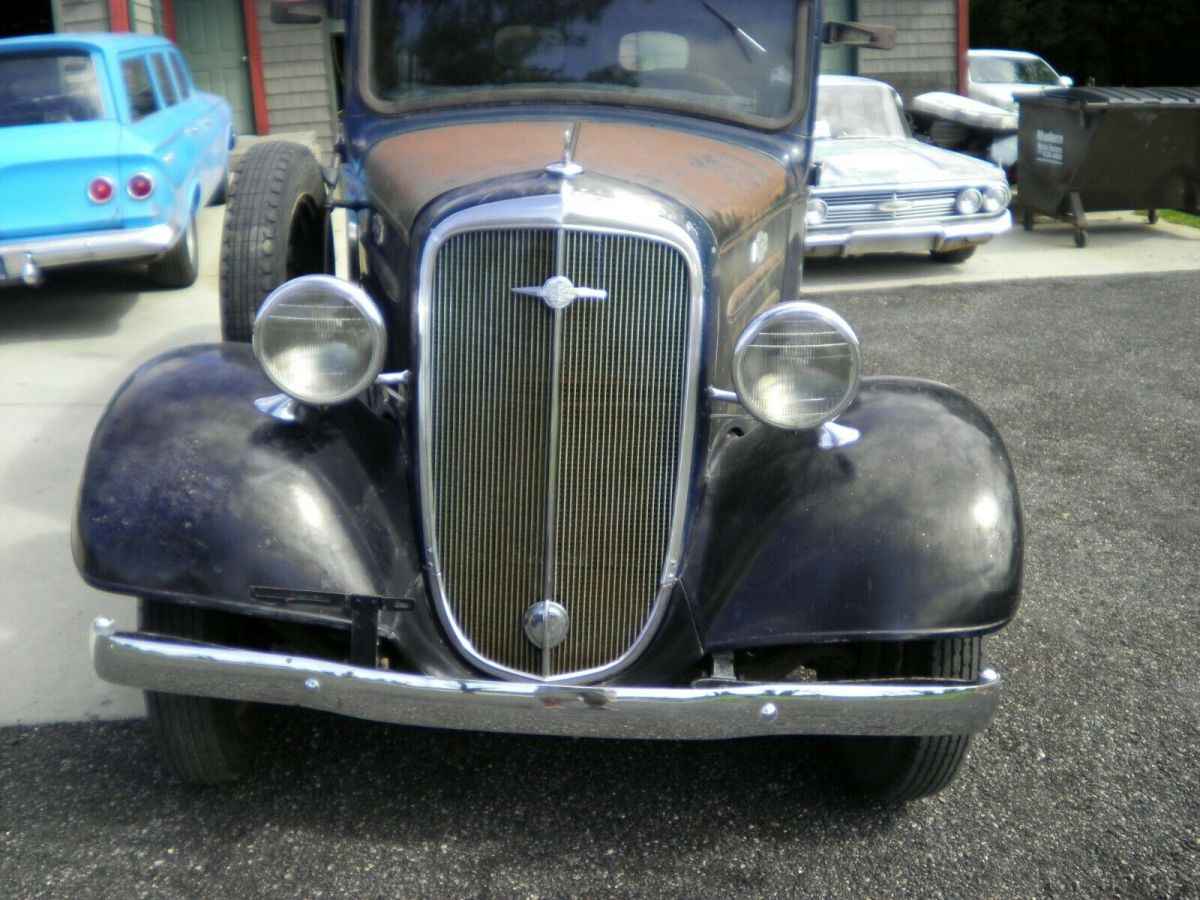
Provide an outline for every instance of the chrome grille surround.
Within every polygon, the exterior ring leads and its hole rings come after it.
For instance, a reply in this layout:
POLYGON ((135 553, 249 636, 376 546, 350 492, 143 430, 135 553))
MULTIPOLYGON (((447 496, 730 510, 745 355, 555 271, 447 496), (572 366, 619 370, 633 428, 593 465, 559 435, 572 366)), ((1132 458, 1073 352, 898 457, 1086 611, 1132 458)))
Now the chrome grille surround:
MULTIPOLYGON (((432 231, 421 255, 417 311, 418 350, 417 375, 418 468, 427 573, 437 612, 455 647, 484 672, 509 680, 530 680, 554 683, 595 680, 618 673, 633 661, 653 635, 662 618, 678 574, 695 442, 704 282, 698 247, 687 231, 655 205, 626 198, 597 198, 565 189, 559 194, 487 203, 449 216, 432 231), (473 641, 456 615, 444 572, 435 478, 435 373, 431 371, 434 349, 433 318, 439 253, 454 237, 475 231, 500 236, 548 229, 558 234, 557 246, 565 245, 569 236, 643 240, 673 250, 682 262, 687 298, 683 375, 679 399, 679 425, 669 521, 657 586, 640 629, 619 655, 590 667, 552 673, 543 655, 540 668, 532 656, 515 663, 497 661, 473 641)), ((547 501, 545 487, 555 475, 548 473, 538 496, 529 501, 531 509, 547 501)), ((548 551, 552 556, 561 540, 546 526, 548 551)), ((540 300, 514 295, 512 303, 540 308, 540 300)), ((521 633, 520 619, 512 621, 514 634, 521 633)), ((547 451, 547 465, 560 457, 547 451)), ((555 511, 551 502, 543 527, 555 511)), ((546 402, 545 387, 541 396, 529 402, 546 402)), ((529 603, 548 597, 528 596, 529 603)), ((507 287, 526 286, 521 280, 507 287)), ((561 268, 561 256, 553 265, 561 268)))

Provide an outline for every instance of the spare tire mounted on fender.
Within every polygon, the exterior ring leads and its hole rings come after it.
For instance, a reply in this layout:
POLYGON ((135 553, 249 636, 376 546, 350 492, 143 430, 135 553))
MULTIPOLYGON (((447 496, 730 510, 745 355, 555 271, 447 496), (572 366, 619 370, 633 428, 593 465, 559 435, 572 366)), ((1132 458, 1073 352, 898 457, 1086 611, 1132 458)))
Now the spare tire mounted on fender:
POLYGON ((321 168, 310 150, 298 144, 274 141, 253 145, 242 159, 228 195, 222 241, 220 265, 220 311, 222 340, 249 342, 256 313, 268 294, 285 281, 301 275, 327 273, 332 267, 332 237, 321 168))

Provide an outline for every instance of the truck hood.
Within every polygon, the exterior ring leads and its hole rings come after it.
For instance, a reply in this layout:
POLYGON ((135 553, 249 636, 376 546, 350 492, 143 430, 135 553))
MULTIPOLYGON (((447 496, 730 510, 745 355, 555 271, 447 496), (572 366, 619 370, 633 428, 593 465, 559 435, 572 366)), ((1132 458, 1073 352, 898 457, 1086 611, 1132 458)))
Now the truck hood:
POLYGON ((889 189, 918 184, 963 183, 1004 178, 1001 170, 980 160, 909 139, 832 139, 815 141, 814 158, 824 163, 820 184, 821 190, 873 186, 881 186, 889 189))
MULTIPOLYGON (((572 182, 584 190, 589 176, 602 176, 684 203, 711 224, 719 245, 790 197, 793 188, 788 171, 780 162, 757 150, 724 141, 657 126, 584 121, 574 158, 586 175, 572 182)), ((541 174, 547 165, 562 160, 564 131, 571 122, 559 121, 490 122, 461 124, 404 134, 382 140, 367 154, 363 173, 374 204, 390 213, 407 230, 424 206, 450 191, 509 176, 541 174)), ((547 192, 559 190, 560 179, 547 180, 547 192)))

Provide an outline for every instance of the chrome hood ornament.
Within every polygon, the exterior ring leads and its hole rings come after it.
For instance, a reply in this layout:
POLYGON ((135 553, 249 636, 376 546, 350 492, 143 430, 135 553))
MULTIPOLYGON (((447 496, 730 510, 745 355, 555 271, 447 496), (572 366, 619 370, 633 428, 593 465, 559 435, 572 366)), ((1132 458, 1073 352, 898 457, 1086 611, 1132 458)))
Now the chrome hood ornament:
POLYGON ((549 173, 564 178, 570 178, 582 174, 584 170, 574 159, 583 122, 577 121, 564 131, 562 157, 560 161, 547 165, 545 170, 549 173))
POLYGON ((566 276, 553 276, 540 287, 514 287, 511 292, 524 296, 531 296, 540 299, 552 310, 559 310, 567 308, 578 299, 602 301, 608 299, 608 291, 576 286, 566 276))

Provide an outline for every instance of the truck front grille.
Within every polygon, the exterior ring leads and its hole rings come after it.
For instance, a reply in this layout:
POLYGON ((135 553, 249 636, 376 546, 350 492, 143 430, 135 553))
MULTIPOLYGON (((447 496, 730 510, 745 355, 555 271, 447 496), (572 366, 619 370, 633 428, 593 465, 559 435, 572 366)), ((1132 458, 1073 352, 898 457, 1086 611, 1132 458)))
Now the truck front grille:
POLYGON ((537 228, 465 232, 451 237, 437 250, 428 310, 428 339, 420 376, 429 380, 421 415, 422 440, 429 441, 428 467, 422 478, 442 603, 473 651, 489 663, 543 678, 603 667, 623 656, 646 626, 665 572, 681 471, 690 291, 684 258, 673 246, 642 237, 537 228), (543 653, 527 639, 522 623, 525 611, 544 598, 563 605, 571 616, 568 637, 557 648, 543 653), (565 275, 574 285, 608 292, 605 299, 578 299, 557 314, 541 298, 513 292, 516 287, 540 287, 553 275, 565 275), (556 341, 561 360, 555 384, 556 341))

